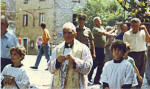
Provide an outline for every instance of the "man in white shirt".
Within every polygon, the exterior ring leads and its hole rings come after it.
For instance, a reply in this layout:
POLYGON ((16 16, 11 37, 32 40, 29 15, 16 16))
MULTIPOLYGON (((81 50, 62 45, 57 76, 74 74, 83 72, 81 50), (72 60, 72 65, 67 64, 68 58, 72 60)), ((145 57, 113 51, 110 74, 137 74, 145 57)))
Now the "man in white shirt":
MULTIPOLYGON (((143 25, 141 25, 141 21, 137 18, 133 18, 131 21, 131 27, 129 31, 125 32, 124 37, 123 35, 123 40, 124 42, 128 42, 129 43, 131 48, 129 49, 131 49, 129 55, 130 56, 135 60, 135 63, 139 71, 141 76, 144 77, 145 66, 146 58, 145 52, 146 50, 146 42, 150 42, 150 36, 145 26, 143 25)), ((139 87, 141 87, 142 83, 139 82, 138 88, 139 87)))
POLYGON ((65 23, 63 27, 63 33, 64 39, 65 41, 60 44, 54 49, 52 53, 52 57, 50 61, 48 62, 48 66, 50 73, 54 74, 53 82, 51 88, 54 89, 86 89, 87 83, 86 84, 87 75, 91 68, 93 64, 92 59, 92 57, 89 48, 84 44, 75 39, 76 35, 77 35, 75 26, 70 22, 66 23, 65 23))

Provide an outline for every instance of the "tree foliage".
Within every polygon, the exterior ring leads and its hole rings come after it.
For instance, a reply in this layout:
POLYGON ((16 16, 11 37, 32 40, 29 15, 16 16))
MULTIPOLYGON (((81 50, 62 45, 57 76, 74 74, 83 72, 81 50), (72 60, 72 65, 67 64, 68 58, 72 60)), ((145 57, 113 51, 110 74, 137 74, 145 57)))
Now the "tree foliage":
POLYGON ((135 17, 140 18, 142 22, 150 22, 150 16, 146 14, 148 13, 146 12, 149 12, 150 10, 149 6, 147 2, 147 0, 129 0, 131 1, 125 0, 117 0, 123 8, 127 11, 131 13, 131 16, 135 17))
POLYGON ((87 15, 87 20, 86 18, 87 23, 86 21, 88 27, 91 28, 93 27, 93 18, 97 16, 99 16, 101 18, 103 25, 108 25, 112 26, 116 24, 118 20, 119 21, 124 20, 124 11, 123 9, 116 0, 87 0, 87 5, 83 7, 79 7, 79 8, 73 11, 78 14, 81 13, 83 13, 87 15))

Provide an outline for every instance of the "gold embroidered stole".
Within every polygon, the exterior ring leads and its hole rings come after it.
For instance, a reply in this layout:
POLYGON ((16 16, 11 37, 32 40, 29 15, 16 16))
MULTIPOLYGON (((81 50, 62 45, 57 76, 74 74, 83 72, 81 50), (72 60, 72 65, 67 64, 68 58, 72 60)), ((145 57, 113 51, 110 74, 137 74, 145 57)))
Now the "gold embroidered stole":
MULTIPOLYGON (((65 79, 64 86, 62 86, 63 84, 62 79, 60 73, 61 75, 61 71, 59 68, 54 74, 54 76, 53 89, 62 89, 62 88, 59 87, 63 87, 63 89, 75 89, 79 89, 80 87, 80 83, 79 85, 80 81, 79 82, 80 78, 79 80, 80 76, 79 78, 79 72, 75 71, 75 69, 73 69, 73 63, 69 63, 67 75, 67 78, 65 79)), ((82 56, 82 49, 80 48, 81 46, 79 41, 75 40, 74 43, 72 52, 73 56, 77 57, 75 58, 80 58, 81 60, 82 56)), ((64 41, 56 51, 56 58, 59 56, 64 54, 64 47, 65 43, 64 41)), ((62 66, 65 64, 63 63, 60 65, 62 66)))

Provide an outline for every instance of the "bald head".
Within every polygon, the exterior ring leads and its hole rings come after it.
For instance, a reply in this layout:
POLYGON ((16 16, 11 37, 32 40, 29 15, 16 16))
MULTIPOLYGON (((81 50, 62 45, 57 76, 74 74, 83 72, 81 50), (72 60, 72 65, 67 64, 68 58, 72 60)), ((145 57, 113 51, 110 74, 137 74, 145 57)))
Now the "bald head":
POLYGON ((98 17, 94 17, 93 22, 96 20, 101 20, 100 17, 96 16, 98 17))
POLYGON ((70 32, 75 32, 76 34, 76 28, 73 23, 69 22, 65 23, 63 26, 63 31, 65 29, 69 29, 70 32))
POLYGON ((100 27, 102 25, 102 21, 101 21, 100 17, 94 17, 93 21, 96 26, 100 27))
POLYGON ((63 27, 63 36, 66 43, 72 44, 73 43, 76 36, 77 35, 76 28, 73 23, 69 22, 68 22, 64 24, 63 27))
POLYGON ((0 18, 1 16, 1 20, 5 20, 6 24, 8 24, 8 19, 5 15, 1 15, 0 18))
POLYGON ((1 36, 3 36, 7 31, 8 25, 8 21, 5 15, 2 15, 0 16, 1 20, 1 36))

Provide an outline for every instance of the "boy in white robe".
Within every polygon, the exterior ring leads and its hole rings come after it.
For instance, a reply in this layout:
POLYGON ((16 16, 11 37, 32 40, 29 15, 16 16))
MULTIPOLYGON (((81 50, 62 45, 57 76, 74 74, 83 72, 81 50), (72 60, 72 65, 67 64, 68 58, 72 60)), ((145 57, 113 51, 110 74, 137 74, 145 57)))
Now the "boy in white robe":
POLYGON ((134 82, 133 83, 134 79, 134 71, 132 66, 131 63, 128 62, 128 60, 124 60, 124 58, 123 57, 126 51, 126 45, 123 41, 119 40, 115 40, 117 41, 112 42, 111 46, 111 50, 113 54, 113 60, 106 62, 103 68, 103 71, 101 77, 101 81, 103 84, 103 88, 106 89, 127 89, 131 88, 131 87, 134 82))
POLYGON ((25 70, 24 69, 23 64, 21 64, 21 62, 24 58, 26 52, 24 47, 18 46, 14 47, 13 47, 10 49, 11 57, 12 64, 8 64, 3 70, 1 76, 1 83, 3 88, 1 89, 28 89, 29 87, 29 79, 27 75, 25 70))

